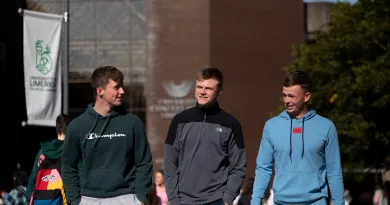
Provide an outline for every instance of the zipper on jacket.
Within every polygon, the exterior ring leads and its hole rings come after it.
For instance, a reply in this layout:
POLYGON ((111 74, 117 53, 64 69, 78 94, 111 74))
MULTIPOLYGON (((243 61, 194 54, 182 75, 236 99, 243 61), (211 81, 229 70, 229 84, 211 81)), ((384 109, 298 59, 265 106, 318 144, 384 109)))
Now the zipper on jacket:
POLYGON ((200 133, 199 139, 199 143, 201 146, 202 142, 202 136, 204 132, 205 127, 206 119, 207 114, 205 112, 204 117, 200 133))

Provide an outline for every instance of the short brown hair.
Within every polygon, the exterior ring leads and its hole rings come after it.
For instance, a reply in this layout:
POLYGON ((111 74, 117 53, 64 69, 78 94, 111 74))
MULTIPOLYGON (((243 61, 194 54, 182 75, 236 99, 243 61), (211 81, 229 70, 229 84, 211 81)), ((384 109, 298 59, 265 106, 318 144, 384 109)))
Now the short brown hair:
POLYGON ((65 114, 59 114, 61 115, 57 116, 56 121, 56 133, 59 134, 64 134, 66 132, 68 125, 70 122, 71 121, 69 116, 65 114))
POLYGON ((101 66, 93 71, 91 79, 91 83, 94 94, 95 96, 96 94, 96 88, 101 87, 101 88, 105 88, 107 84, 108 84, 110 79, 116 82, 116 83, 123 84, 124 77, 121 71, 115 67, 111 66, 101 66))
POLYGON ((282 87, 289 87, 297 85, 301 86, 304 89, 309 92, 313 91, 312 90, 312 82, 311 78, 308 73, 307 73, 303 71, 293 71, 288 74, 284 80, 282 85, 284 86, 282 87))
POLYGON ((204 68, 198 72, 196 78, 197 81, 202 80, 214 79, 218 81, 218 88, 221 89, 223 88, 223 85, 224 77, 221 71, 217 68, 204 68))

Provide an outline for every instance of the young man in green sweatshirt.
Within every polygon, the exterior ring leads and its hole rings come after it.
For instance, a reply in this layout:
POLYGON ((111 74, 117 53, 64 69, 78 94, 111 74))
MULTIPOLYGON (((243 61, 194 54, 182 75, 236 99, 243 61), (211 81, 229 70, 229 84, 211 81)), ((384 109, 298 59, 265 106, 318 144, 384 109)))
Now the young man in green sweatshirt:
POLYGON ((48 158, 56 160, 61 159, 62 155, 65 136, 65 133, 67 129, 67 127, 70 121, 70 117, 68 115, 64 114, 60 114, 56 119, 56 127, 57 139, 52 140, 50 141, 46 141, 41 143, 41 148, 38 153, 35 160, 29 179, 29 180, 26 191, 26 196, 27 200, 30 200, 31 194, 33 193, 35 184, 36 184, 37 173, 42 161, 46 158, 48 158))
POLYGON ((120 108, 124 94, 123 83, 123 75, 117 68, 110 66, 104 66, 96 69, 92 75, 91 82, 95 97, 95 103, 89 105, 85 112, 70 123, 66 135, 64 150, 62 161, 62 174, 67 200, 71 205, 91 205, 95 204, 104 205, 108 204, 125 205, 135 205, 144 204, 147 196, 148 191, 152 183, 152 177, 153 173, 152 160, 149 144, 145 132, 144 126, 140 119, 134 115, 126 113, 120 108), (80 170, 77 166, 80 160, 83 162, 80 170))

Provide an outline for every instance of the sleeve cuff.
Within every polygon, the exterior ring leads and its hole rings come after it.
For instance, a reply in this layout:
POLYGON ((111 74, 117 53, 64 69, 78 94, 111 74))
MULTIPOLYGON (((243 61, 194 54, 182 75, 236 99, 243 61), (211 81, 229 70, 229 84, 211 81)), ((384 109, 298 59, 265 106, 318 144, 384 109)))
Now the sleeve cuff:
POLYGON ((174 198, 170 200, 169 201, 169 205, 181 205, 180 199, 177 197, 175 198, 174 198))
POLYGON ((234 201, 235 197, 231 195, 225 194, 223 198, 224 202, 230 204, 228 205, 232 205, 233 201, 234 201))

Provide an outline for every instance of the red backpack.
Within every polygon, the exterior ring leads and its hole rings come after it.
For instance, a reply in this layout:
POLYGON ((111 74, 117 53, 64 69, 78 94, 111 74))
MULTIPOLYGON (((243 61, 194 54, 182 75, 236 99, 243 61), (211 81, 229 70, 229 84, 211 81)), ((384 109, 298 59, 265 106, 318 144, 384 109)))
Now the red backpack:
POLYGON ((47 158, 42 154, 40 157, 40 164, 38 164, 38 168, 35 185, 34 186, 34 190, 31 196, 29 205, 67 205, 62 178, 61 177, 61 159, 53 159, 47 158))

